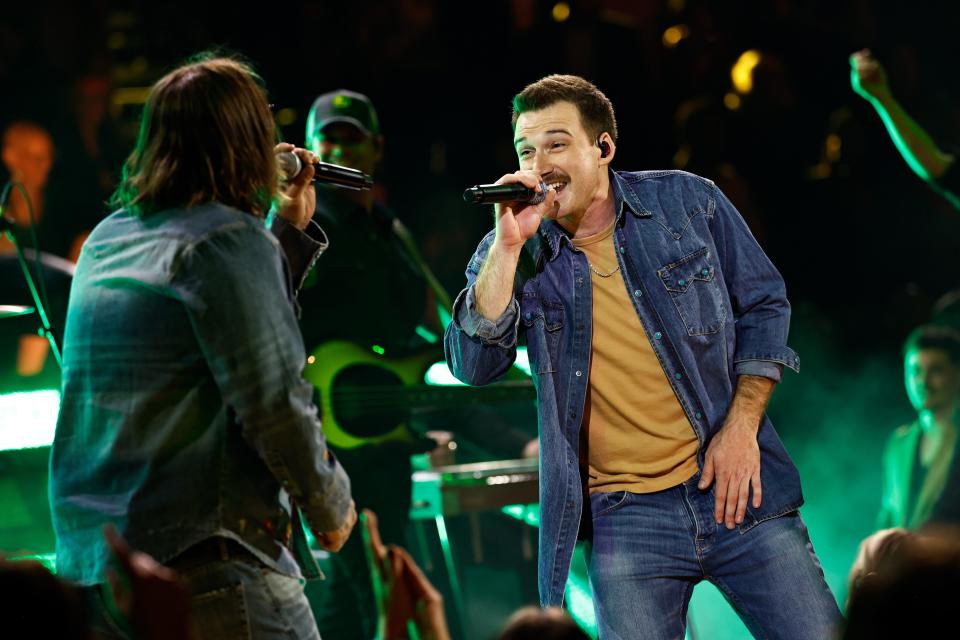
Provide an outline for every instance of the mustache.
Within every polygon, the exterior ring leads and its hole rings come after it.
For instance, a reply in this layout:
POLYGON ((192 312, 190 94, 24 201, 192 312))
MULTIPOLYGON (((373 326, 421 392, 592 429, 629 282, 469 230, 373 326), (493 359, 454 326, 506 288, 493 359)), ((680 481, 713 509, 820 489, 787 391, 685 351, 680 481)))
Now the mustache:
POLYGON ((554 170, 547 174, 543 176, 541 176, 541 180, 545 183, 549 184, 549 183, 558 181, 569 182, 569 176, 568 176, 562 172, 554 170))

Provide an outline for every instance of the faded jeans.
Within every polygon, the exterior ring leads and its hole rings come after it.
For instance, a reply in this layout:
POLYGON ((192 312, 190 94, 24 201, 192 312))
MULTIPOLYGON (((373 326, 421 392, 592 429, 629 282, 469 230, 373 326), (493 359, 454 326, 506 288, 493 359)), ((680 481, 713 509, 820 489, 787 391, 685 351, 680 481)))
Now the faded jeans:
POLYGON ((755 638, 793 640, 820 640, 832 638, 841 617, 799 513, 795 511, 746 527, 742 525, 731 530, 714 522, 714 490, 698 491, 699 474, 674 488, 648 494, 621 492, 604 493, 592 495, 593 541, 588 559, 600 640, 660 639, 684 639, 687 610, 694 586, 703 579, 712 582, 724 595, 755 638))
MULTIPOLYGON (((299 639, 319 640, 320 636, 303 588, 303 579, 272 570, 248 553, 233 553, 226 559, 211 557, 209 562, 195 562, 193 557, 188 565, 181 565, 176 558, 168 564, 189 584, 193 596, 191 602, 194 637, 204 640, 290 640, 299 639)), ((96 637, 109 640, 134 637, 124 623, 110 612, 97 587, 87 589, 91 617, 96 637)))

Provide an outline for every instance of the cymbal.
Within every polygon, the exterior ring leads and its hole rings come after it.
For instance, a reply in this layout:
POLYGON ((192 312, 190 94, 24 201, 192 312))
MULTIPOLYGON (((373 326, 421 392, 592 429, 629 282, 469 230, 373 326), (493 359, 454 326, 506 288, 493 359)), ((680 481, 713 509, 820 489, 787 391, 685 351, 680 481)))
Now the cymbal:
POLYGON ((12 317, 26 315, 30 314, 34 312, 34 308, 32 307, 16 305, 0 305, 0 319, 8 317, 12 317))

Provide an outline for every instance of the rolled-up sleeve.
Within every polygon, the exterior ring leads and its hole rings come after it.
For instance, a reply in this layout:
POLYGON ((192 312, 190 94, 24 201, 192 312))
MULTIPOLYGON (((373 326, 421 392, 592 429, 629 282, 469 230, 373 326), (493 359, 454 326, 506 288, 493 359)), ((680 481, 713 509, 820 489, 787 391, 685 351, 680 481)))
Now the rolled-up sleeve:
POLYGON ((495 345, 510 348, 516 344, 519 313, 519 306, 516 300, 512 300, 505 311, 495 320, 490 320, 482 316, 476 308, 475 287, 471 286, 459 294, 454 304, 454 317, 462 330, 467 336, 479 338, 484 344, 495 345))
POLYGON ((780 381, 783 366, 799 372, 800 358, 787 344, 790 316, 790 307, 783 278, 759 245, 740 214, 721 191, 714 185, 711 199, 714 209, 712 219, 712 230, 736 325, 736 343, 734 355, 734 370, 737 375, 757 375, 780 381))
POLYGON ((351 504, 350 483, 346 473, 327 448, 312 397, 312 386, 301 377, 307 359, 287 288, 283 260, 276 241, 266 229, 243 223, 209 237, 186 250, 181 268, 187 307, 197 339, 227 406, 235 412, 245 440, 255 449, 286 492, 295 500, 314 531, 330 531, 339 528, 345 520, 351 504))
POLYGON ((457 297, 453 306, 452 320, 446 328, 444 339, 446 361, 452 373, 464 383, 472 385, 484 385, 495 381, 505 374, 515 360, 519 326, 519 305, 514 297, 502 315, 494 320, 483 317, 476 307, 475 292, 475 283, 493 239, 493 231, 482 240, 466 268, 467 286, 457 297))

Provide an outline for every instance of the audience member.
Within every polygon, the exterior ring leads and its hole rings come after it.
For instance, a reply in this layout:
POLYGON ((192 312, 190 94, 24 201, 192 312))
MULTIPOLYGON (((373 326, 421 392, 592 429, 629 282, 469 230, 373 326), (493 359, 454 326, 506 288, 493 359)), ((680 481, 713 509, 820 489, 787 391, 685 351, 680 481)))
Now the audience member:
POLYGON ((960 586, 960 536, 956 529, 939 529, 920 535, 899 530, 879 532, 861 544, 861 554, 851 576, 851 590, 843 640, 873 640, 948 637, 956 632, 952 612, 960 586))

